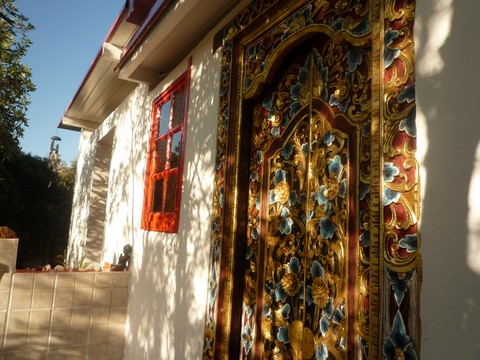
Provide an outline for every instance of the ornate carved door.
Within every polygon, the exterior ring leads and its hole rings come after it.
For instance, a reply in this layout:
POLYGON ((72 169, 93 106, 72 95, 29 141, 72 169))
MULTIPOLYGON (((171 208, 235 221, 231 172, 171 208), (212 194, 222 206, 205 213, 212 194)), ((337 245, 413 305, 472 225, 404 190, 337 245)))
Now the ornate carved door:
POLYGON ((361 126, 369 117, 370 90, 368 71, 364 64, 368 62, 369 52, 367 48, 356 48, 347 44, 337 44, 327 36, 321 35, 296 47, 285 56, 286 60, 275 73, 274 80, 250 105, 246 114, 253 122, 249 173, 247 247, 245 277, 243 324, 243 352, 254 357, 310 358, 329 355, 333 358, 345 358, 346 353, 355 351, 355 338, 362 323, 357 314, 362 308, 358 289, 363 281, 358 262, 360 227, 357 215, 359 206, 358 187, 361 181, 358 175, 361 158, 359 144, 366 145, 366 139, 361 137, 361 126), (357 101, 366 110, 350 114, 343 111, 351 101, 357 101))
POLYGON ((285 359, 416 359, 419 339, 418 304, 420 257, 417 251, 418 187, 418 165, 415 160, 413 60, 413 0, 290 1, 260 0, 252 3, 224 29, 212 240, 211 267, 204 344, 204 358, 285 359))

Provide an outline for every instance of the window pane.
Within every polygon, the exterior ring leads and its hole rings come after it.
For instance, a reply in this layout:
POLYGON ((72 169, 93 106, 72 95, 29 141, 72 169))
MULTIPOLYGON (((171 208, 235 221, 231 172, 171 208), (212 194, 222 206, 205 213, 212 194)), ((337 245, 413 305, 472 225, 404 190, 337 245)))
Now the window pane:
POLYGON ((171 106, 171 100, 169 100, 169 101, 162 105, 161 108, 160 127, 159 136, 164 134, 168 131, 169 127, 170 120, 171 106))
POLYGON ((177 191, 177 175, 172 176, 168 177, 167 182, 167 186, 166 199, 165 204, 164 211, 168 213, 174 212, 175 208, 175 202, 177 191))
POLYGON ((167 139, 160 141, 156 144, 155 155, 156 159, 155 160, 155 172, 160 172, 164 170, 165 170, 166 160, 167 156, 167 139))
POLYGON ((160 179, 155 181, 154 190, 154 195, 152 207, 152 211, 154 212, 158 212, 162 211, 163 188, 163 185, 164 179, 160 179))
POLYGON ((175 95, 174 102, 174 108, 172 122, 172 128, 173 128, 181 124, 183 119, 184 106, 185 106, 184 102, 185 96, 185 88, 183 88, 175 95))
POLYGON ((172 140, 171 149, 170 168, 177 168, 179 164, 180 148, 181 134, 182 133, 178 132, 173 135, 172 140))

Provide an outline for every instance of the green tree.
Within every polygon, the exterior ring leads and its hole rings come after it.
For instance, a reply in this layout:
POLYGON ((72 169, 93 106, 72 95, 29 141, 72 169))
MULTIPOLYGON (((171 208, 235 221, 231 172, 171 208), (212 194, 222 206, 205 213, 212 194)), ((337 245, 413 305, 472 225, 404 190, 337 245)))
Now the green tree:
POLYGON ((21 59, 25 56, 30 45, 31 41, 27 35, 34 27, 24 15, 19 12, 15 5, 15 0, 0 0, 0 114, 0 161, 12 156, 19 148, 19 140, 23 135, 24 126, 28 126, 28 120, 26 116, 27 108, 30 102, 29 94, 35 90, 35 86, 31 80, 32 75, 31 70, 27 65, 22 64, 21 59))
POLYGON ((17 268, 42 266, 48 263, 54 266, 63 261, 58 256, 62 256, 67 246, 75 175, 75 163, 69 166, 64 163, 59 163, 56 169, 51 168, 48 158, 35 156, 19 152, 14 154, 0 164, 0 225, 7 226, 16 232, 19 239, 19 245, 17 261, 17 268))

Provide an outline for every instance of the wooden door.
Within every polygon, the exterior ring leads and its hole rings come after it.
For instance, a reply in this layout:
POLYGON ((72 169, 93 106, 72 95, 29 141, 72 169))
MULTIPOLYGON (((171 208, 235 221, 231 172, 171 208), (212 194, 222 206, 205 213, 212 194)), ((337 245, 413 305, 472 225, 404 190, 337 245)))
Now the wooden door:
POLYGON ((261 358, 284 359, 344 359, 417 358, 420 338, 418 313, 421 272, 418 225, 419 211, 419 166, 415 159, 415 104, 413 32, 415 0, 294 1, 258 0, 245 8, 218 35, 216 44, 222 44, 219 111, 213 209, 210 274, 204 338, 204 357, 208 359, 261 358))
MULTIPOLYGON (((244 116, 253 121, 249 173, 247 247, 245 264, 242 332, 243 354, 255 358, 281 358, 304 359, 319 358, 342 359, 355 351, 357 340, 356 319, 358 294, 359 220, 357 216, 359 204, 357 191, 359 183, 358 171, 360 127, 341 110, 350 102, 350 88, 363 86, 368 95, 368 85, 348 60, 352 57, 353 47, 336 44, 326 36, 319 36, 296 47, 285 56, 285 60, 276 72, 273 82, 254 100, 249 104, 244 116), (333 83, 331 78, 337 79, 335 96, 327 97, 328 87, 333 83), (328 62, 335 63, 335 67, 328 67, 328 62)), ((367 94, 362 101, 370 101, 367 94)))

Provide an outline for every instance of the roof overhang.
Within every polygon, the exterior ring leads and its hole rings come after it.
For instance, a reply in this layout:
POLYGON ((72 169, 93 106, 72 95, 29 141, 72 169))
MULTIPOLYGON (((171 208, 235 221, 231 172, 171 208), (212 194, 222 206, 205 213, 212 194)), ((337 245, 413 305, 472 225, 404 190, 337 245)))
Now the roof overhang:
POLYGON ((239 0, 201 0, 175 1, 163 0, 156 3, 143 25, 137 32, 132 39, 118 66, 119 78, 155 86, 183 59, 200 40, 240 2, 239 0))
POLYGON ((203 37, 238 4, 241 0, 127 0, 125 6, 109 32, 99 52, 59 124, 60 128, 72 130, 95 130, 113 110, 117 108, 139 83, 155 86, 182 60, 203 37))
POLYGON ((59 128, 78 131, 82 129, 91 130, 95 129, 123 100, 127 96, 131 93, 136 86, 135 84, 119 79, 115 69, 120 59, 121 52, 128 42, 138 27, 126 21, 126 16, 127 12, 125 8, 117 18, 107 36, 83 81, 60 121, 59 128))

